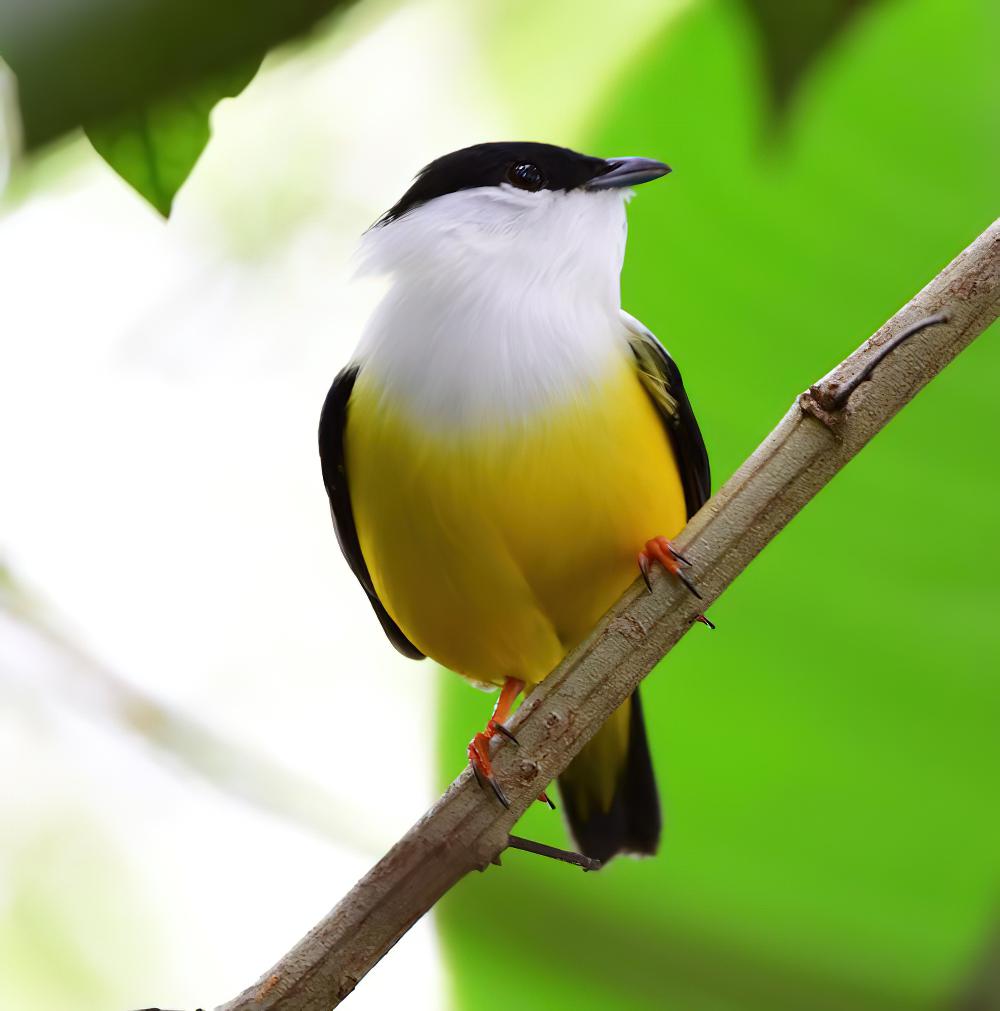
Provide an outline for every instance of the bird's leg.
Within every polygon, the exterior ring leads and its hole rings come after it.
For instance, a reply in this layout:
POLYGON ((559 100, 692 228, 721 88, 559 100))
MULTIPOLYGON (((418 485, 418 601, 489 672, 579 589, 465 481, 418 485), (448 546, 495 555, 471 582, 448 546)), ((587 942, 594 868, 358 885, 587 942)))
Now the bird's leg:
POLYGON ((685 557, 675 550, 667 538, 660 536, 647 541, 644 548, 638 555, 638 565, 647 587, 652 593, 652 587, 649 576, 654 562, 659 562, 666 570, 679 579, 696 598, 701 599, 701 595, 683 569, 691 564, 685 557))
POLYGON ((488 783, 499 801, 506 807, 510 806, 507 798, 493 774, 490 756, 490 740, 499 733, 516 745, 517 741, 514 735, 502 724, 510 715, 513 704, 517 696, 524 689, 524 683, 516 678, 507 678, 502 687, 491 717, 484 731, 476 734, 468 746, 469 759, 480 785, 484 787, 488 783))

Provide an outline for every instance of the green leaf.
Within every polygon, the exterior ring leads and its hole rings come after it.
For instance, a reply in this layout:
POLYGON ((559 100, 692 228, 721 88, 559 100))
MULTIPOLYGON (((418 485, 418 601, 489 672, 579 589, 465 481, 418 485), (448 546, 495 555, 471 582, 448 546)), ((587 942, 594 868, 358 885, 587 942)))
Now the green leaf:
POLYGON ((259 68, 262 57, 222 74, 214 75, 188 91, 139 111, 122 115, 112 120, 86 127, 85 131, 92 145, 114 170, 166 217, 170 214, 174 197, 192 170, 210 138, 210 113, 219 100, 237 95, 249 84, 259 68))

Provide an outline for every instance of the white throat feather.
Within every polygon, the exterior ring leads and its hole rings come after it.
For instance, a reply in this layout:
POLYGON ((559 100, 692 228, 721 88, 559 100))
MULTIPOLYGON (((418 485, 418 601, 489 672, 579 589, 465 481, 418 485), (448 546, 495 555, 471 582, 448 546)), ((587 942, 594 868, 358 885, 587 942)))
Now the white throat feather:
POLYGON ((541 411, 582 398, 628 354, 627 332, 621 318, 619 279, 626 239, 625 191, 523 191, 506 185, 462 190, 433 199, 389 223, 373 227, 361 241, 359 275, 384 275, 390 283, 365 328, 353 361, 361 367, 365 387, 424 427, 452 432, 522 422, 541 411))

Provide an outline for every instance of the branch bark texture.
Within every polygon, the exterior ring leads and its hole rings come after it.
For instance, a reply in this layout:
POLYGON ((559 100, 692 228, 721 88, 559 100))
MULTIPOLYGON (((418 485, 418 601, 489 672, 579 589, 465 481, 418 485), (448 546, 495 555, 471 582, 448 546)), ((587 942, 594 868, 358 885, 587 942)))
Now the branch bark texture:
POLYGON ((561 772, 608 717, 691 626, 697 613, 717 598, 765 546, 905 404, 1000 315, 1000 224, 998 220, 854 353, 803 394, 753 454, 686 527, 677 546, 693 562, 704 601, 698 602, 669 576, 655 579, 652 595, 637 580, 592 633, 524 702, 511 724, 521 747, 500 742, 493 764, 512 806, 506 811, 479 787, 467 769, 445 794, 316 927, 254 985, 216 1011, 327 1011, 340 1003, 408 928, 469 871, 485 869, 506 848, 510 829, 543 788, 561 772), (867 374, 883 346, 920 319, 938 314, 945 319, 911 336, 867 374), (857 383, 844 402, 841 391, 857 383))

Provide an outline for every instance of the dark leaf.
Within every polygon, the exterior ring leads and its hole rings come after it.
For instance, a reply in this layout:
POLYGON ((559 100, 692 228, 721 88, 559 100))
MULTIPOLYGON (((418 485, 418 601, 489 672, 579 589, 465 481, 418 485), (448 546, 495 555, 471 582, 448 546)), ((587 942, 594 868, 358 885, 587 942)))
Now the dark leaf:
POLYGON ((4 0, 0 5, 0 55, 16 74, 26 149, 30 151, 83 124, 95 124, 147 109, 178 94, 196 93, 204 81, 221 72, 246 65, 279 44, 308 31, 327 15, 346 8, 352 0, 137 0, 4 0))
POLYGON ((743 0, 758 33, 765 67, 765 72, 773 115, 779 119, 786 111, 796 89, 816 61, 836 40, 857 14, 880 0, 810 0, 800 3, 783 0, 743 0))

